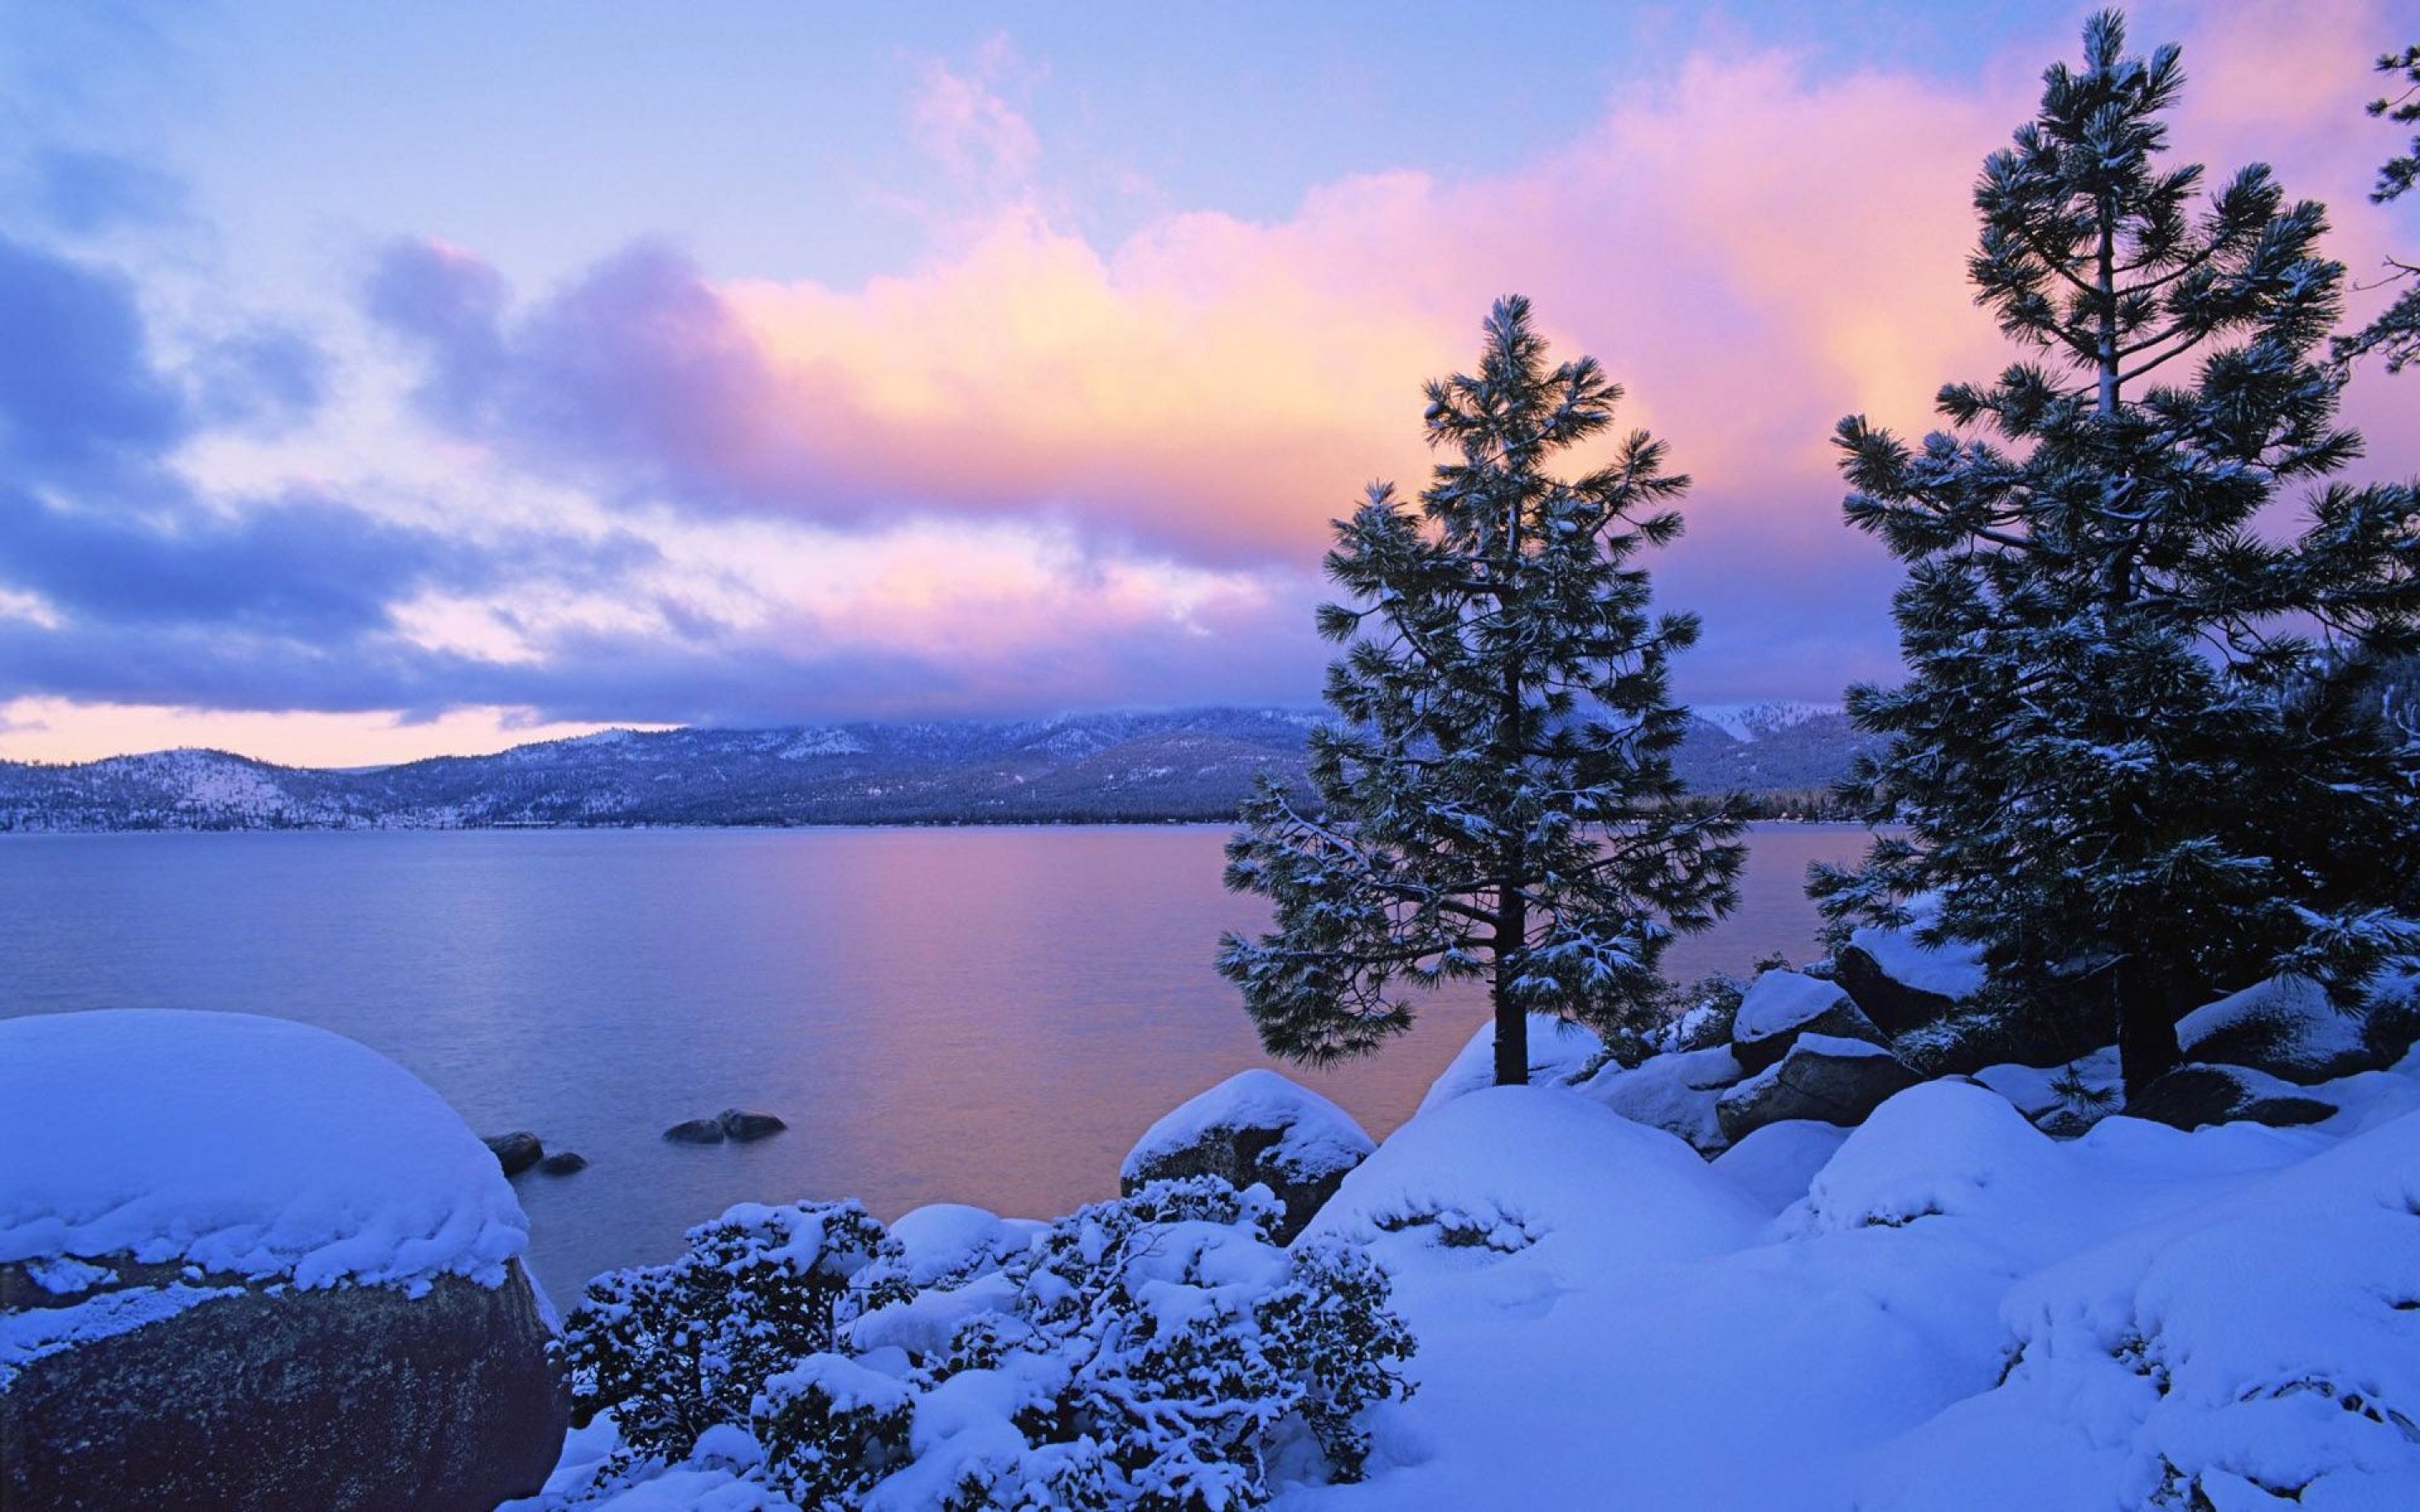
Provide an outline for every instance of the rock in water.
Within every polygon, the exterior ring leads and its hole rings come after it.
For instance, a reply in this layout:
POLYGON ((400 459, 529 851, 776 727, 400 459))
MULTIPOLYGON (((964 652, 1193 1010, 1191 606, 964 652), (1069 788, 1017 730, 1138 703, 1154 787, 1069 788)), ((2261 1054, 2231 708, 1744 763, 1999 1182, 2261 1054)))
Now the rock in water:
POLYGON ((483 1141, 495 1155, 504 1174, 510 1178, 540 1164, 545 1157, 543 1146, 535 1134, 525 1130, 489 1137, 483 1141))
POLYGON ((1268 1070, 1246 1070, 1187 1102, 1154 1124, 1129 1152, 1121 1167, 1121 1191, 1129 1196, 1150 1181, 1214 1174, 1238 1187, 1265 1182, 1287 1210, 1275 1237, 1281 1244, 1294 1237, 1375 1146, 1365 1132, 1336 1103, 1268 1070))
POLYGON ((1785 1119, 1812 1119, 1838 1125, 1857 1125, 1892 1095, 1917 1084, 1919 1077, 1887 1050, 1862 1041, 1801 1033, 1782 1059, 1763 1072, 1724 1092, 1716 1103, 1716 1113, 1724 1136, 1734 1145, 1753 1131, 1785 1119))
POLYGON ((698 1145, 710 1145, 722 1143, 726 1135, 721 1122, 710 1119, 700 1119, 683 1121, 665 1130, 662 1136, 666 1141, 698 1145))
POLYGON ((206 1012, 133 1011, 49 1015, 0 1023, 0 1506, 36 1508, 193 1506, 483 1509, 540 1488, 560 1449, 567 1405, 550 1358, 546 1307, 520 1262, 528 1227, 494 1155, 426 1086, 380 1057, 335 1035, 287 1021, 206 1012))
POLYGON ((1779 1062, 1802 1033, 1882 1043, 1884 1036, 1838 983, 1783 969, 1761 974, 1745 994, 1734 1017, 1731 1050, 1742 1069, 1752 1075, 1779 1062))
POLYGON ((566 1176, 585 1169, 590 1163, 582 1156, 573 1151, 558 1151, 548 1155, 536 1165, 539 1172, 549 1176, 566 1176))
POLYGON ((788 1127, 783 1120, 772 1115, 733 1108, 722 1111, 716 1120, 725 1135, 733 1141, 749 1142, 767 1137, 783 1131, 788 1127))

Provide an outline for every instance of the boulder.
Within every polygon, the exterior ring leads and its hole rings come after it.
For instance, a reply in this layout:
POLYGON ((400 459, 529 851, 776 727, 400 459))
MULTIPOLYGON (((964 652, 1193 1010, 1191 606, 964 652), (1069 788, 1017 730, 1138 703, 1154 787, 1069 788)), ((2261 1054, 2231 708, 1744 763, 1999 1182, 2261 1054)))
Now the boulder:
MULTIPOLYGON (((531 1282, 516 1259, 502 1286, 441 1274, 418 1296, 394 1285, 302 1289, 233 1274, 188 1278, 177 1267, 109 1266, 105 1284, 76 1293, 70 1304, 18 1314, 16 1328, 39 1327, 49 1315, 103 1315, 118 1307, 164 1315, 124 1332, 101 1333, 19 1365, 0 1391, 0 1506, 47 1509, 194 1506, 341 1507, 367 1512, 484 1512, 503 1500, 536 1492, 552 1468, 568 1416, 547 1350, 550 1334, 531 1282)), ((21 1266, 0 1267, 0 1303, 13 1309, 40 1288, 21 1266)), ((78 1336, 85 1327, 64 1321, 61 1333, 78 1336)))
POLYGON ((1894 1037, 1941 1019, 1982 990, 1986 980, 1978 948, 1965 943, 1922 944, 1917 933, 1932 918, 1932 902, 1926 898, 1910 904, 1914 921, 1907 929, 1858 928, 1834 957, 1834 976, 1873 1023, 1894 1037))
POLYGON ((572 1151, 557 1151, 547 1155, 538 1163, 537 1169, 544 1175, 560 1177, 576 1173, 586 1168, 589 1163, 583 1156, 572 1151))
POLYGON ((1709 1157, 1729 1146, 1714 1109, 1720 1091, 1743 1079, 1744 1070, 1727 1046, 1652 1056, 1633 1069, 1610 1063, 1575 1089, 1627 1119, 1674 1134, 1709 1157))
POLYGON ((1802 1033, 1883 1044, 1885 1038, 1838 983, 1792 971, 1775 970, 1761 974, 1744 995, 1733 1021, 1731 1051, 1743 1070, 1752 1076, 1781 1061, 1802 1033))
POLYGON ((666 1141, 696 1145, 711 1145, 722 1143, 726 1137, 724 1127, 718 1119, 698 1119, 683 1121, 665 1130, 662 1136, 666 1141))
POLYGON ((2279 976, 2189 1012, 2178 1025, 2179 1046, 2189 1060, 2250 1068, 2295 1084, 2311 1085, 2381 1065, 2365 1041, 2363 1017, 2338 1010, 2317 982, 2300 976, 2279 976))
POLYGON ((1875 1026, 1894 1036, 1940 1020, 1955 1011, 1959 1000, 1900 981, 1890 976, 1869 949, 1852 943, 1833 954, 1834 978, 1875 1026))
POLYGON ((1215 1175, 1239 1187, 1264 1182, 1286 1209, 1276 1237, 1280 1243, 1291 1240, 1374 1148, 1374 1143, 1350 1116, 1329 1100, 1269 1070, 1246 1070, 1190 1100, 1156 1122, 1134 1146, 1121 1166, 1121 1191, 1129 1195, 1152 1180, 1215 1175))
POLYGON ((2250 1121, 2278 1128, 2323 1121, 2339 1111, 2335 1104, 2303 1094, 2297 1086, 2257 1071, 2238 1066, 2186 1063, 2165 1073, 2127 1103, 2122 1111, 2127 1116, 2161 1122, 2184 1131, 2225 1122, 2250 1121))
POLYGON ((724 1110, 719 1115, 716 1121, 727 1138, 737 1142, 751 1142, 785 1131, 787 1126, 783 1120, 772 1115, 732 1108, 724 1110))
POLYGON ((210 1507, 483 1508, 539 1489, 559 1453, 569 1405, 550 1355, 549 1312, 520 1263, 528 1226, 496 1156, 434 1092, 391 1062, 340 1037, 286 1020, 174 1011, 56 1014, 0 1023, 0 1507, 210 1507))
POLYGON ((1720 1095, 1715 1109, 1723 1137, 1733 1145, 1754 1131, 1783 1120, 1810 1119, 1839 1125, 1856 1125, 1891 1096, 1919 1083, 1920 1078, 1885 1048, 1859 1040, 1800 1032, 1779 1062, 1720 1095))
POLYGON ((521 1131, 488 1137, 483 1142, 495 1155, 504 1174, 508 1177, 515 1176, 540 1164, 546 1155, 539 1138, 533 1133, 521 1131))

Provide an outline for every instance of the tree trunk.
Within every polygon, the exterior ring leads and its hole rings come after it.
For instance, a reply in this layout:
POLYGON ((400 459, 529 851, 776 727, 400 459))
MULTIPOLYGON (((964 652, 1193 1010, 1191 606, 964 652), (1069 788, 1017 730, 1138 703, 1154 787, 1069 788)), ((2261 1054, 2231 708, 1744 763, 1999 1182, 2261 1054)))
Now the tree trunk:
POLYGON ((1508 989, 1508 979, 1518 968, 1518 944, 1512 946, 1513 959, 1508 964, 1506 941, 1519 942, 1527 938, 1526 902, 1517 885, 1507 889, 1500 910, 1492 988, 1495 1020, 1495 1084, 1501 1086, 1522 1086, 1528 1084, 1528 1054, 1526 1008, 1515 1002, 1508 989))
POLYGON ((2162 1075, 2178 1065, 2182 1057, 2176 1031, 2177 1005, 2166 970, 2131 954, 2120 961, 2113 972, 2118 1042, 2124 1090, 2130 1102, 2162 1075))

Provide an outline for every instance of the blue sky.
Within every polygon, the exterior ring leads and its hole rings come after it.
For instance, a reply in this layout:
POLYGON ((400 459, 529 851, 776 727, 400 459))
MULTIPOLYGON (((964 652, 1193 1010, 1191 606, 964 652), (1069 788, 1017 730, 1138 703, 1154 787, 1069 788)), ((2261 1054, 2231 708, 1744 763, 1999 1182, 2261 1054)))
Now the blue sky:
MULTIPOLYGON (((15 333, 0 381, 0 757, 67 759, 168 744, 215 744, 279 759, 363 763, 623 723, 765 721, 1315 698, 1323 650, 1309 632, 1325 526, 1373 475, 1419 480, 1418 382, 1469 359, 1489 300, 1528 291, 1555 342, 1603 359, 1699 483, 1690 536, 1656 566, 1663 599, 1707 619, 1680 687, 1702 701, 1835 697, 1845 681, 1892 672, 1888 563, 1841 525, 1825 436, 1850 409, 1920 427, 1932 389, 2001 360, 1959 281, 1974 168, 2026 113, 2040 67, 2073 51, 2080 6, 1308 7, 307 6, 62 7, 0 0, 0 316, 15 333)), ((2182 39, 2194 84, 2178 145, 2222 166, 2257 155, 2336 209, 2336 253, 2358 271, 2420 241, 2409 212, 2360 197, 2394 136, 2361 117, 2368 59, 2413 26, 2381 0, 2137 9, 2137 40, 2182 39)), ((2371 376, 2350 396, 2378 469, 2412 471, 2411 393, 2371 376)))

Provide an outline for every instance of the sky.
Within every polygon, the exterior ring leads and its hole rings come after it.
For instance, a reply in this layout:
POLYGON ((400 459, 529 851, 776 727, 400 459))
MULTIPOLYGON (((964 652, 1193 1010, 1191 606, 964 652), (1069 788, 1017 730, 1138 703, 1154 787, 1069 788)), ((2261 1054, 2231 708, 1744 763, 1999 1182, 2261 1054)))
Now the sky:
MULTIPOLYGON (((1897 671, 1884 548, 1843 525, 1831 427, 1850 411, 1920 433, 1942 382, 1990 377, 2009 357, 1962 280, 1978 167, 2030 113, 2044 66, 2075 56, 2086 7, 2046 4, 946 6, 525 4, 0 4, 0 759, 59 761, 193 745, 303 764, 369 764, 629 725, 764 724, 1318 700, 1320 552, 1370 480, 1423 481, 1419 384, 1472 363, 1491 301, 1526 292, 1559 354, 1595 356, 1626 389, 1619 422, 1654 430, 1695 481, 1685 538, 1649 561, 1660 603, 1703 619, 1675 685, 1693 702, 1818 700, 1897 671)), ((2362 115, 2377 54, 2420 37, 2412 0, 2134 7, 2133 40, 2184 46, 2176 156, 2224 171, 2257 159, 2332 210, 2331 254, 2369 283, 2388 252, 2420 250, 2420 196, 2377 208, 2365 193, 2398 134, 2362 115)), ((2371 442, 2353 480, 2420 473, 2420 376, 2363 372, 2345 408, 2371 442)))

